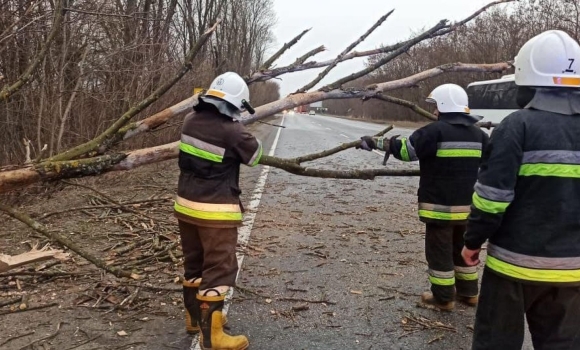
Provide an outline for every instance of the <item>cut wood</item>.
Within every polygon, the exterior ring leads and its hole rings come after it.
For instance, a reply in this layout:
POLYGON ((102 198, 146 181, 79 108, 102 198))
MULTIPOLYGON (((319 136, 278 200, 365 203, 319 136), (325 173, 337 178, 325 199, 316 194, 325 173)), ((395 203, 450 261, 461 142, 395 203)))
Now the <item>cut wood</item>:
POLYGON ((0 272, 4 272, 20 266, 29 264, 41 261, 53 259, 64 260, 68 259, 71 256, 67 253, 65 253, 61 250, 56 250, 45 247, 39 250, 33 247, 31 251, 17 255, 12 256, 5 254, 0 254, 0 272))

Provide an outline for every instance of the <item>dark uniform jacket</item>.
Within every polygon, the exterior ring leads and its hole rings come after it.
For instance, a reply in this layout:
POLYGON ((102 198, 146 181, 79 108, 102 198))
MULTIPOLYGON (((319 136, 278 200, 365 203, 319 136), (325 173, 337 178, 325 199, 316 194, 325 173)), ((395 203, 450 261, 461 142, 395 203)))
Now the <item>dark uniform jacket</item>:
POLYGON ((196 113, 191 113, 186 116, 182 129, 179 156, 180 175, 178 185, 177 197, 174 206, 175 213, 178 219, 197 225, 211 227, 235 227, 240 225, 242 221, 242 209, 239 197, 241 192, 239 185, 240 164, 254 166, 258 164, 262 154, 262 146, 259 140, 249 133, 242 124, 225 115, 221 114, 214 106, 200 101, 200 105, 196 106, 196 113))
POLYGON ((561 285, 580 285, 580 115, 567 115, 531 109, 524 109, 507 116, 492 134, 489 149, 485 152, 473 200, 473 204, 465 239, 465 246, 470 249, 478 249, 489 238, 486 266, 501 275, 520 281, 561 285))
POLYGON ((404 161, 419 161, 420 167, 420 182, 418 191, 419 209, 419 216, 421 221, 431 223, 454 224, 465 224, 469 214, 474 185, 476 181, 482 150, 486 147, 488 140, 488 135, 478 127, 474 125, 475 121, 470 120, 468 116, 458 113, 446 113, 440 115, 439 120, 415 131, 409 138, 391 139, 389 147, 392 154, 397 158, 404 161))

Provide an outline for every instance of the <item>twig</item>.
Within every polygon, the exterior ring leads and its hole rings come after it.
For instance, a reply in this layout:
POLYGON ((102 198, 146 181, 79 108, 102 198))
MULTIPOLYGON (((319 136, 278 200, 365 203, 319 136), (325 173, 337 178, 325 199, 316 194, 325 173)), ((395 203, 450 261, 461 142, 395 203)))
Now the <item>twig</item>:
MULTIPOLYGON (((71 208, 57 211, 44 214, 37 218, 41 220, 51 216, 63 213, 67 213, 71 211, 76 211, 90 209, 116 208, 120 206, 115 204, 106 205, 102 205, 84 206, 71 208)), ((171 200, 174 198, 168 197, 164 197, 164 198, 141 200, 126 202, 120 202, 121 206, 125 206, 129 205, 147 203, 164 201, 171 200)))
POLYGON ((0 343, 0 347, 12 341, 26 336, 31 335, 35 333, 34 331, 32 331, 19 335, 6 339, 4 342, 0 343))
POLYGON ((50 304, 40 305, 38 306, 30 307, 23 309, 15 309, 14 311, 10 310, 0 312, 0 315, 3 315, 15 313, 20 313, 29 311, 33 311, 47 308, 54 307, 60 305, 57 303, 52 303, 50 304))
POLYGON ((20 348, 19 349, 19 350, 23 350, 39 342, 51 339, 55 337, 59 332, 62 324, 63 324, 63 322, 59 322, 56 328, 56 331, 53 333, 49 335, 39 339, 33 341, 20 348))
POLYGON ((102 334, 100 334, 92 338, 88 339, 73 346, 65 349, 66 350, 70 350, 75 349, 81 346, 91 342, 102 336, 102 334))
POLYGON ((312 29, 310 28, 305 30, 295 37, 290 41, 286 43, 273 55, 265 62, 264 63, 260 69, 261 70, 265 70, 269 68, 283 53, 293 46, 307 33, 312 29))
POLYGON ((69 276, 73 277, 82 276, 86 276, 98 273, 85 272, 81 273, 75 272, 66 272, 56 271, 52 272, 30 271, 19 271, 17 272, 4 273, 0 274, 0 278, 4 277, 17 276, 31 276, 52 277, 56 277, 69 276))
MULTIPOLYGON (((22 300, 22 296, 18 297, 4 301, 0 301, 0 307, 1 307, 14 304, 20 302, 22 300)), ((4 276, 0 276, 1 277, 3 277, 4 276)))
POLYGON ((322 45, 318 47, 297 58, 293 64, 295 66, 303 64, 307 59, 312 57, 317 54, 326 50, 326 46, 322 45))
POLYGON ((336 57, 333 62, 329 65, 312 81, 296 91, 296 93, 300 93, 305 92, 309 90, 321 81, 342 59, 348 53, 359 44, 362 42, 388 18, 395 10, 391 10, 391 11, 379 18, 379 20, 358 39, 354 42, 347 46, 347 48, 336 57))
POLYGON ((41 224, 34 220, 26 214, 18 211, 10 207, 0 204, 0 210, 27 225, 36 231, 68 248, 95 265, 96 266, 118 277, 126 277, 136 279, 140 278, 139 275, 113 267, 109 266, 103 261, 95 257, 68 239, 54 232, 51 232, 45 229, 41 224))
POLYGON ((282 301, 302 302, 311 303, 316 303, 334 305, 337 303, 332 301, 326 300, 311 300, 299 298, 283 297, 281 298, 277 298, 277 300, 282 301))

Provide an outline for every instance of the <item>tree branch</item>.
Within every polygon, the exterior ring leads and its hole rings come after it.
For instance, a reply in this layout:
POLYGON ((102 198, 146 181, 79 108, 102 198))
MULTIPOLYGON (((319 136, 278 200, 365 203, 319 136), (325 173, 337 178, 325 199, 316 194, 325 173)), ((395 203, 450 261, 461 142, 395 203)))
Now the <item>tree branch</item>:
POLYGON ((391 11, 379 18, 379 20, 370 28, 358 39, 349 45, 348 45, 346 49, 337 56, 330 65, 329 65, 312 81, 296 91, 296 93, 301 93, 309 90, 317 84, 341 61, 343 57, 347 54, 359 44, 362 42, 388 18, 395 10, 391 10, 391 11))
POLYGON ((300 65, 304 63, 307 59, 317 54, 326 50, 326 47, 323 45, 320 46, 308 52, 302 56, 296 59, 296 61, 292 64, 295 65, 300 65))
MULTIPOLYGON (((377 95, 372 98, 379 100, 403 106, 408 108, 412 110, 421 116, 433 121, 437 121, 439 119, 435 115, 420 107, 418 105, 406 100, 382 94, 377 95)), ((363 98, 363 100, 368 100, 368 98, 363 98)))
POLYGON ((63 0, 59 0, 55 5, 54 19, 52 28, 48 36, 39 53, 34 58, 31 63, 14 84, 3 88, 0 92, 0 101, 7 100, 12 95, 23 87, 32 77, 32 75, 38 66, 44 59, 52 42, 56 36, 60 29, 62 24, 64 15, 62 10, 63 8, 63 0))
MULTIPOLYGON (((326 157, 345 150, 351 148, 358 146, 360 144, 360 140, 356 140, 348 143, 344 143, 338 146, 331 149, 320 152, 288 159, 288 161, 298 164, 298 165, 304 162, 310 161, 326 157)), ((391 125, 375 135, 373 136, 379 137, 385 135, 389 131, 393 129, 393 126, 391 125)))
POLYGON ((220 21, 218 20, 210 29, 205 32, 193 46, 188 53, 180 70, 176 73, 174 77, 158 88, 153 93, 126 112, 114 123, 105 131, 90 141, 75 147, 56 155, 49 159, 51 161, 58 161, 69 160, 99 149, 108 149, 112 143, 110 140, 115 138, 115 134, 133 118, 137 114, 157 100, 185 75, 193 66, 193 60, 216 29, 220 21))
POLYGON ((139 275, 126 271, 120 269, 115 267, 109 266, 103 261, 93 256, 89 253, 78 246, 73 242, 66 238, 54 232, 51 232, 47 230, 39 223, 34 220, 26 214, 18 211, 17 210, 2 204, 0 204, 0 211, 4 212, 8 215, 20 221, 50 239, 68 248, 95 265, 96 266, 118 277, 126 277, 134 279, 140 278, 139 275))
POLYGON ((265 62, 264 63, 260 69, 260 70, 264 70, 270 68, 271 65, 286 51, 297 43, 305 34, 309 32, 312 28, 310 28, 305 30, 295 37, 290 41, 286 43, 273 55, 265 62))

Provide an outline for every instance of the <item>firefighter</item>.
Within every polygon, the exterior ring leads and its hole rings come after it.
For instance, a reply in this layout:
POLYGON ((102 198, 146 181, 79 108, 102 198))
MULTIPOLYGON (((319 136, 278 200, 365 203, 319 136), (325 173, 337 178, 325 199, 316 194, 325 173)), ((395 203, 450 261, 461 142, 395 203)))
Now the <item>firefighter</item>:
POLYGON ((435 114, 439 120, 417 130, 409 137, 387 139, 367 136, 363 137, 359 148, 370 150, 377 148, 391 154, 402 161, 420 161, 420 181, 418 193, 418 212, 420 220, 426 224, 425 249, 431 292, 422 293, 421 302, 444 311, 453 311, 456 299, 474 307, 478 301, 478 278, 476 268, 467 266, 461 257, 461 253, 473 188, 476 181, 482 151, 488 142, 488 135, 474 124, 482 118, 471 114, 468 105, 468 97, 464 89, 454 84, 446 84, 436 87, 427 98, 427 102, 436 104, 435 114))
POLYGON ((235 252, 237 241, 237 227, 241 225, 243 209, 240 200, 239 176, 241 164, 256 166, 262 156, 262 143, 252 135, 237 120, 243 110, 254 111, 249 104, 249 90, 244 80, 236 73, 228 72, 215 78, 210 87, 199 99, 199 103, 194 108, 195 112, 186 116, 182 129, 179 157, 180 172, 177 195, 174 205, 174 211, 178 220, 184 258, 184 275, 183 292, 186 311, 186 330, 190 333, 200 332, 200 348, 205 349, 246 349, 249 344, 245 335, 231 336, 222 331, 226 321, 222 311, 226 294, 235 283, 238 270, 238 265, 235 252))
POLYGON ((527 320, 535 349, 580 349, 580 82, 580 45, 563 31, 550 30, 534 37, 522 46, 515 60, 515 82, 518 87, 518 104, 523 108, 506 117, 494 131, 491 137, 489 151, 485 153, 475 189, 462 255, 469 266, 478 265, 481 245, 488 239, 486 266, 483 272, 480 303, 476 313, 473 349, 521 349, 524 337, 524 313, 527 320))

